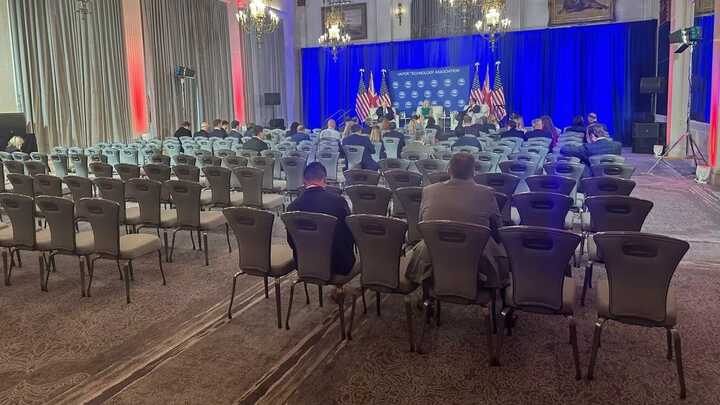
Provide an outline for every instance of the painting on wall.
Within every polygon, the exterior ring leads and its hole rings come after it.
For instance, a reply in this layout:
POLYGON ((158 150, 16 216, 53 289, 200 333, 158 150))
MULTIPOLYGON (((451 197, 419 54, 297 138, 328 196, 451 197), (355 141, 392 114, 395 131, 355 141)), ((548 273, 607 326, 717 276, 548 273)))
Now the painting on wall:
MULTIPOLYGON (((364 40, 368 38, 367 13, 367 3, 359 3, 357 4, 350 4, 341 6, 341 10, 346 31, 351 37, 352 41, 360 40, 364 40)), ((322 7, 322 26, 325 27, 326 16, 330 14, 332 7, 322 7)))
POLYGON ((696 0, 695 5, 695 13, 696 15, 713 13, 714 9, 714 0, 696 0))
POLYGON ((611 21, 615 19, 615 0, 549 0, 549 7, 550 25, 559 25, 611 21))

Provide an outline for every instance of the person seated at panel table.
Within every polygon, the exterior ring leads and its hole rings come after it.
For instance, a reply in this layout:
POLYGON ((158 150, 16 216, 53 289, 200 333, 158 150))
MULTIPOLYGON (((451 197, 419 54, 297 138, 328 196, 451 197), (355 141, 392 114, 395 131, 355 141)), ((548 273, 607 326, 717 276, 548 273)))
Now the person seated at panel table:
POLYGON ((351 129, 352 133, 342 140, 342 146, 362 146, 364 149, 360 168, 375 171, 379 170, 379 165, 371 156, 376 153, 374 146, 369 137, 369 136, 362 134, 362 128, 356 124, 351 129))
MULTIPOLYGON (((347 200, 335 192, 326 190, 326 183, 327 173, 325 167, 318 162, 312 162, 304 169, 304 181, 305 191, 286 208, 288 212, 296 211, 318 213, 330 215, 338 219, 335 230, 332 248, 331 266, 333 273, 345 275, 351 272, 355 264, 354 239, 345 221, 350 212, 347 200)), ((288 232, 287 240, 293 251, 295 260, 298 260, 294 242, 288 232)))
POLYGON ((337 124, 335 120, 331 118, 327 122, 326 128, 322 130, 320 134, 320 138, 331 138, 339 140, 341 138, 341 134, 337 129, 337 124))
POLYGON ((376 115, 378 119, 379 120, 386 119, 390 121, 396 120, 395 119, 395 112, 391 105, 382 105, 376 109, 376 115))
MULTIPOLYGON (((405 146, 405 138, 403 134, 397 130, 396 122, 390 122, 388 125, 389 130, 381 136, 384 138, 395 138, 398 140, 398 144, 397 151, 398 157, 400 156, 405 146)), ((385 149, 384 144, 383 144, 380 155, 382 159, 388 158, 387 157, 385 149)))
POLYGON ((193 136, 196 137, 208 137, 210 136, 208 131, 209 127, 209 125, 207 121, 202 121, 200 125, 200 130, 196 132, 193 136))
POLYGON ((542 121, 540 118, 532 119, 532 130, 525 133, 525 141, 534 138, 547 138, 552 140, 552 134, 548 131, 544 130, 542 121))
POLYGON ((225 132, 222 128, 222 122, 224 122, 220 119, 215 119, 213 122, 213 129, 209 136, 212 137, 224 138, 226 137, 226 133, 225 132))
POLYGON ((569 145, 563 146, 560 151, 561 155, 579 158, 585 165, 590 166, 589 158, 592 156, 607 154, 622 155, 622 144, 611 139, 607 131, 600 125, 593 125, 588 127, 587 132, 588 143, 579 146, 569 145))
POLYGON ((516 121, 512 120, 509 120, 507 126, 507 130, 503 132, 500 134, 501 138, 517 137, 518 138, 525 139, 525 134, 524 132, 517 129, 517 125, 516 121))
POLYGON ((243 135, 240 130, 240 122, 237 120, 233 120, 230 124, 230 130, 228 134, 229 139, 230 138, 234 138, 240 140, 243 136, 243 135))
POLYGON ((268 144, 262 139, 264 128, 261 126, 257 125, 253 127, 253 134, 252 138, 246 141, 243 145, 243 149, 253 150, 259 153, 265 150, 268 150, 269 148, 268 144))
POLYGON ((302 141, 309 141, 311 140, 309 135, 305 132, 305 130, 304 126, 300 124, 296 128, 296 132, 292 135, 287 138, 287 139, 296 144, 298 144, 302 141))
MULTIPOLYGON (((461 152, 452 156, 448 168, 450 180, 424 187, 422 194, 419 221, 445 220, 462 222, 489 227, 493 233, 485 248, 483 258, 479 264, 479 271, 485 287, 505 287, 507 283, 508 267, 507 254, 499 239, 498 228, 502 223, 501 214, 492 188, 476 184, 473 179, 475 158, 470 154, 461 152)), ((432 274, 431 260, 425 242, 419 242, 409 254, 410 260, 406 274, 407 278, 419 283, 431 278, 432 274)))
POLYGON ((421 105, 421 106, 418 110, 418 115, 422 116, 424 120, 426 120, 431 117, 432 113, 432 109, 431 104, 429 100, 424 100, 421 105))

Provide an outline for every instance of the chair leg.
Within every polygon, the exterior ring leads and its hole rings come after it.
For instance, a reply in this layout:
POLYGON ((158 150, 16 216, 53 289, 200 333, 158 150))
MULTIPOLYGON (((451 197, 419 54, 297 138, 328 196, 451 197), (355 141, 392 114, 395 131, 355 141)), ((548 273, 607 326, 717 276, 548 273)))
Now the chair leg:
POLYGON ((202 251, 204 248, 205 247, 202 241, 202 235, 203 233, 199 230, 197 230, 197 234, 199 249, 200 250, 202 251))
POLYGON ((568 319, 569 323, 570 339, 573 351, 573 356, 575 365, 576 373, 575 379, 579 381, 582 377, 580 365, 579 353, 577 337, 577 333, 576 322, 573 316, 569 316, 568 319))
POLYGON ((226 223, 225 225, 226 237, 228 248, 228 252, 231 253, 232 253, 232 249, 230 240, 229 229, 229 224, 226 223))
POLYGON ((351 308, 349 324, 347 335, 347 339, 352 341, 352 334, 354 319, 356 303, 357 298, 357 294, 353 292, 351 292, 351 297, 352 301, 351 308))
POLYGON ((163 285, 166 285, 166 280, 163 267, 162 252, 161 250, 158 250, 158 259, 159 267, 163 282, 163 285))
POLYGON ((232 287, 231 295, 228 310, 228 319, 232 319, 232 308, 235 296, 236 286, 236 282, 238 277, 244 273, 238 272, 233 276, 232 287))
POLYGON ((265 297, 266 299, 269 298, 269 280, 267 276, 265 276, 263 280, 264 280, 264 287, 265 297))
POLYGON ((363 305, 363 309, 364 315, 367 315, 367 306, 365 294, 365 288, 361 288, 361 296, 363 305))
POLYGON ((406 316, 407 325, 408 331, 408 335, 410 346, 410 351, 415 352, 414 324, 413 319, 413 311, 412 304, 411 300, 409 296, 405 296, 404 301, 406 316))
MULTIPOLYGON (((192 250, 196 250, 196 247, 194 237, 194 232, 192 231, 190 231, 190 234, 192 246, 192 250)), ((200 239, 198 239, 198 243, 200 243, 200 239)))
POLYGON ((44 263, 46 262, 45 258, 44 253, 38 257, 38 261, 40 277, 40 283, 41 291, 47 292, 47 287, 49 276, 49 271, 44 263))
POLYGON ((323 307, 323 287, 320 285, 318 285, 319 297, 319 306, 322 307, 323 307))
POLYGON ((671 332, 674 343, 676 362, 678 376, 679 380, 680 388, 680 398, 685 400, 686 396, 686 388, 684 372, 682 357, 682 351, 681 338, 678 330, 673 328, 671 332))
POLYGON ((134 270, 132 260, 130 260, 129 259, 128 264, 130 279, 132 281, 134 281, 134 270))
POLYGON ((126 303, 129 304, 131 303, 130 294, 130 269, 129 265, 125 265, 124 268, 125 278, 124 276, 126 295, 126 303))
POLYGON ((88 261, 88 272, 89 276, 87 285, 86 292, 87 297, 91 297, 91 289, 94 273, 94 263, 95 259, 88 261))
POLYGON ((299 280, 295 280, 291 285, 290 294, 288 305, 288 309, 286 317, 285 325, 285 329, 288 330, 290 329, 289 322, 290 317, 291 313, 295 287, 299 280))
POLYGON ((81 282, 81 297, 85 297, 86 296, 85 287, 85 260, 81 257, 79 257, 80 280, 81 282))
MULTIPOLYGON (((168 262, 172 262, 175 246, 176 237, 177 233, 180 230, 176 229, 175 229, 172 234, 172 238, 170 252, 168 258, 168 262)), ((193 250, 195 250, 194 240, 193 242, 193 250)), ((192 231, 191 233, 191 239, 192 237, 192 231)))
POLYGON ((9 273, 8 264, 8 255, 6 251, 3 251, 2 254, 3 269, 4 281, 5 285, 8 286, 10 285, 9 273))
POLYGON ((424 315, 424 320, 422 323, 423 326, 421 330, 421 334, 419 342, 417 349, 418 353, 422 354, 424 353, 424 349, 423 345, 424 343, 427 326, 429 325, 430 314, 432 309, 431 308, 430 301, 426 299, 423 303, 424 315))
POLYGON ((494 341, 496 334, 497 327, 495 324, 494 318, 490 312, 490 310, 484 310, 485 314, 485 318, 484 320, 487 327, 486 331, 487 337, 488 352, 490 360, 489 363, 491 367, 499 367, 500 363, 496 353, 494 341))
POLYGON ((588 288, 591 288, 591 282, 593 270, 593 261, 588 261, 585 271, 585 277, 581 297, 581 306, 585 306, 585 301, 586 295, 588 288))
POLYGON ((308 283, 304 282, 304 288, 306 299, 306 305, 308 305, 310 304, 310 300, 309 295, 307 284, 308 283))
POLYGON ((436 318, 436 326, 439 327, 441 326, 441 301, 438 300, 436 303, 436 314, 435 312, 436 318))
POLYGON ((20 249, 16 249, 17 262, 17 266, 18 268, 22 268, 22 261, 20 253, 20 249))
POLYGON ((378 291, 376 291, 376 308, 377 316, 380 317, 381 317, 381 293, 378 291))
POLYGON ((276 302, 276 313, 277 317, 278 329, 282 329, 282 310, 281 295, 280 282, 277 278, 276 280, 275 278, 274 283, 276 302))
POLYGON ((208 236, 206 232, 202 232, 202 240, 204 251, 205 262, 205 266, 209 266, 209 261, 208 242, 208 236))
POLYGON ((120 276, 120 280, 123 280, 123 271, 121 267, 120 262, 119 260, 116 260, 117 268, 120 276))
POLYGON ((55 255, 50 255, 49 257, 51 266, 52 268, 52 272, 57 272, 57 269, 55 259, 55 255))
POLYGON ((345 302, 345 293, 343 287, 338 287, 336 290, 336 295, 335 299, 338 305, 340 324, 341 340, 346 340, 345 323, 345 310, 344 306, 345 302))
POLYGON ((588 369, 587 378, 588 380, 592 380, 594 377, 594 370, 597 357, 598 350, 600 346, 600 341, 604 320, 602 323, 599 319, 595 324, 592 348, 590 361, 588 369))
POLYGON ((673 345, 671 328, 667 328, 666 330, 667 350, 667 359, 671 361, 672 361, 673 357, 673 345))
POLYGON ((167 230, 164 230, 163 233, 163 241, 165 253, 165 257, 167 262, 169 263, 170 261, 169 254, 168 237, 167 230))

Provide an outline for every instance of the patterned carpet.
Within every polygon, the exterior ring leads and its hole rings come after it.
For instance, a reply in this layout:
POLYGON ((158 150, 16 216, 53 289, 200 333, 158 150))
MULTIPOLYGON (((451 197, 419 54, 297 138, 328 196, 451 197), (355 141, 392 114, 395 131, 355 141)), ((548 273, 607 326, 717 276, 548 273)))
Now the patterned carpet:
MULTIPOLYGON (((317 289, 311 289, 311 306, 305 305, 302 289, 296 290, 290 332, 275 328, 274 298, 265 299, 260 279, 240 278, 233 321, 224 320, 231 278, 237 265, 236 251, 228 255, 222 234, 210 235, 211 267, 202 266, 202 252, 192 251, 187 236, 179 237, 175 261, 165 267, 169 285, 163 287, 154 257, 137 262, 130 306, 125 304, 123 285, 113 262, 98 263, 92 298, 80 298, 77 259, 61 257, 46 294, 39 291, 37 257, 25 252, 23 268, 15 270, 12 287, 0 286, 0 404, 78 403, 153 404, 291 403, 296 404, 424 404, 439 403, 546 404, 585 403, 667 404, 679 402, 675 365, 665 359, 664 331, 610 324, 605 330, 594 381, 574 381, 571 348, 567 343, 567 323, 561 318, 520 314, 514 336, 505 339, 500 368, 488 368, 483 321, 478 309, 443 306, 443 326, 429 330, 425 355, 409 353, 401 299, 383 296, 383 317, 375 316, 373 297, 368 296, 369 314, 356 316, 355 336, 352 342, 340 342, 335 309, 326 291, 325 307, 317 308, 317 289)), ((648 157, 630 157, 638 168, 636 196, 656 202, 644 229, 690 240, 692 247, 673 280, 679 291, 679 329, 682 334, 689 404, 720 403, 720 291, 720 201, 708 187, 699 185, 664 167, 651 176, 642 174, 652 162, 648 157)), ((590 292, 588 305, 578 311, 578 330, 583 374, 588 364, 594 312, 594 293, 590 292)), ((283 227, 277 223, 274 243, 285 243, 283 227)), ((282 289, 284 311, 287 307, 289 283, 284 281, 282 289)), ((578 289, 582 284, 582 274, 574 272, 578 289)), ((605 277, 601 266, 594 277, 605 277)))

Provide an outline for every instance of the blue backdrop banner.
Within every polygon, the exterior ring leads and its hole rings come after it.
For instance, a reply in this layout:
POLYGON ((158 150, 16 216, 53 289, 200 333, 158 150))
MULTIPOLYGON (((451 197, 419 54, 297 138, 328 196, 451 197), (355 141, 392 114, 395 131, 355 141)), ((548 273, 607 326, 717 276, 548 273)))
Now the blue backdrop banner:
POLYGON ((450 111, 461 111, 468 102, 471 79, 469 75, 471 69, 467 66, 458 67, 419 69, 391 71, 389 75, 390 79, 391 98, 395 109, 409 115, 415 111, 425 100, 429 100, 432 106, 441 106, 450 111))

